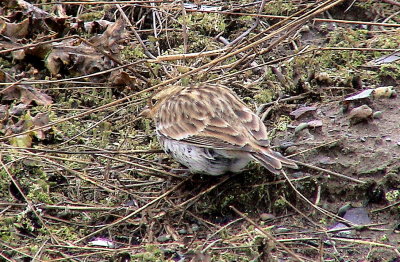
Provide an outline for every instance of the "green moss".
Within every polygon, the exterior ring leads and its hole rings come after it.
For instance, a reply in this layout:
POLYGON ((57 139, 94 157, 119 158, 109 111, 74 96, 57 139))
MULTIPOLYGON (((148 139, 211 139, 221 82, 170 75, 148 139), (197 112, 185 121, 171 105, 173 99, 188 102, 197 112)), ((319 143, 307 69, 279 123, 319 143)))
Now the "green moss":
POLYGON ((150 262, 160 262, 165 261, 163 251, 158 247, 154 245, 148 245, 145 247, 146 251, 146 252, 141 253, 132 255, 132 257, 131 257, 133 261, 150 262))
POLYGON ((400 190, 394 190, 386 192, 385 196, 388 201, 392 203, 398 201, 400 198, 400 190))
POLYGON ((105 13, 103 10, 101 11, 95 11, 81 14, 80 16, 79 14, 79 19, 80 19, 86 22, 91 21, 95 21, 100 19, 104 17, 105 13))
POLYGON ((292 12, 296 10, 296 6, 292 1, 280 0, 276 0, 274 1, 270 1, 264 8, 266 13, 274 15, 288 15, 292 12))
POLYGON ((59 226, 52 228, 51 229, 54 234, 58 237, 62 239, 64 239, 68 241, 73 241, 78 239, 79 237, 77 233, 78 231, 73 227, 65 225, 66 226, 59 226))
POLYGON ((286 209, 287 205, 285 201, 282 199, 277 199, 274 203, 274 209, 278 210, 282 210, 286 209))
POLYGON ((263 89, 255 95, 254 98, 258 104, 259 103, 262 104, 272 102, 276 95, 274 91, 269 89, 263 89))
POLYGON ((339 28, 335 30, 330 32, 328 36, 329 41, 328 46, 337 47, 361 47, 361 45, 364 45, 367 35, 368 31, 364 30, 354 30, 347 28, 339 28))
POLYGON ((181 16, 178 18, 178 22, 185 25, 192 30, 197 31, 202 35, 211 35, 219 33, 225 31, 226 25, 224 15, 215 13, 197 13, 191 14, 185 16, 181 16))
POLYGON ((146 58, 146 55, 145 55, 141 46, 138 45, 133 48, 130 46, 125 46, 121 52, 121 60, 124 61, 136 61, 137 59, 141 59, 146 58))
POLYGON ((390 64, 384 64, 381 66, 380 66, 378 75, 382 78, 383 77, 391 76, 393 79, 398 79, 400 74, 400 64, 392 63, 390 64))

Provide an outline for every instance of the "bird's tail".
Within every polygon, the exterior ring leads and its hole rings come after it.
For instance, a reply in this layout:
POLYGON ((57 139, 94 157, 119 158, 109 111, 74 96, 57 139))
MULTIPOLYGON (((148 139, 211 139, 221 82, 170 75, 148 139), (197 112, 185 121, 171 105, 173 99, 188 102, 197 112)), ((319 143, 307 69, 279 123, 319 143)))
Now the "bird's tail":
POLYGON ((282 169, 282 165, 291 168, 296 169, 298 168, 297 164, 293 161, 281 155, 280 153, 272 151, 273 150, 268 149, 261 153, 262 152, 253 153, 251 154, 252 158, 260 163, 271 172, 275 174, 279 174, 281 169, 282 169))

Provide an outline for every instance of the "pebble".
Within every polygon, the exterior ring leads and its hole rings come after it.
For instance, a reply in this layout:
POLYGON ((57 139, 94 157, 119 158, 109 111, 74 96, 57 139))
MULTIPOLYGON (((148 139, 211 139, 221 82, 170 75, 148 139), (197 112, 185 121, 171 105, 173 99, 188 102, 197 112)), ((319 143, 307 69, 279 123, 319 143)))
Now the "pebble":
POLYGON ((295 134, 296 134, 302 130, 308 127, 308 123, 300 123, 295 129, 295 134))
POLYGON ((271 214, 267 213, 263 213, 261 214, 260 215, 260 219, 263 221, 271 220, 275 219, 275 216, 271 214))
POLYGON ((382 117, 382 111, 377 111, 373 113, 372 117, 375 119, 381 119, 382 117))
POLYGON ((183 235, 187 234, 187 230, 185 229, 181 229, 177 232, 182 235, 183 235))
POLYGON ((283 227, 279 227, 281 228, 278 228, 274 231, 277 233, 287 233, 291 231, 290 229, 283 227))
POLYGON ((192 231, 195 232, 199 231, 200 228, 197 224, 193 224, 191 227, 192 231))
POLYGON ((169 235, 162 235, 158 237, 157 240, 157 241, 161 243, 169 241, 171 238, 171 236, 169 235))

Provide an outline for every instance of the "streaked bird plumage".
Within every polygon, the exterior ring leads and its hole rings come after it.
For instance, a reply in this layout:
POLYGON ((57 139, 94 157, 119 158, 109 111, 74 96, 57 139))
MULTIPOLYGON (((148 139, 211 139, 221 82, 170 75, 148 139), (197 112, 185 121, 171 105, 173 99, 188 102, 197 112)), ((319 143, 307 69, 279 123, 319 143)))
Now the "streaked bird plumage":
POLYGON ((155 122, 157 136, 165 152, 173 156, 177 161, 186 166, 194 173, 203 173, 211 175, 219 175, 229 172, 240 172, 252 160, 256 160, 273 173, 279 173, 283 165, 293 168, 298 168, 295 163, 270 149, 267 131, 265 126, 257 115, 248 108, 232 90, 220 85, 203 84, 189 87, 177 86, 170 86, 154 95, 151 100, 155 102, 140 114, 145 117, 152 118, 155 122))

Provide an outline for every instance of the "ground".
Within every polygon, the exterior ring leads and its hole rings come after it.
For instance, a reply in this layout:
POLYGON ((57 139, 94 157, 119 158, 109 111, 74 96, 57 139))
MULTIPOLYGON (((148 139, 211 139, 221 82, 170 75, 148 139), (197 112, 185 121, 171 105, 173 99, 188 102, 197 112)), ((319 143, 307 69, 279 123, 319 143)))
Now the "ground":
POLYGON ((73 2, 58 4, 42 1, 0 3, 0 148, 0 261, 59 261, 63 260, 110 261, 400 261, 399 209, 400 197, 400 67, 397 50, 400 44, 400 4, 396 1, 239 1, 210 1, 114 4, 73 2), (190 85, 198 82, 223 84, 237 93, 263 120, 269 131, 273 148, 298 162, 299 169, 285 169, 281 175, 273 175, 256 163, 251 163, 244 172, 215 177, 190 173, 159 148, 152 121, 138 116, 154 93, 171 84, 190 85))

